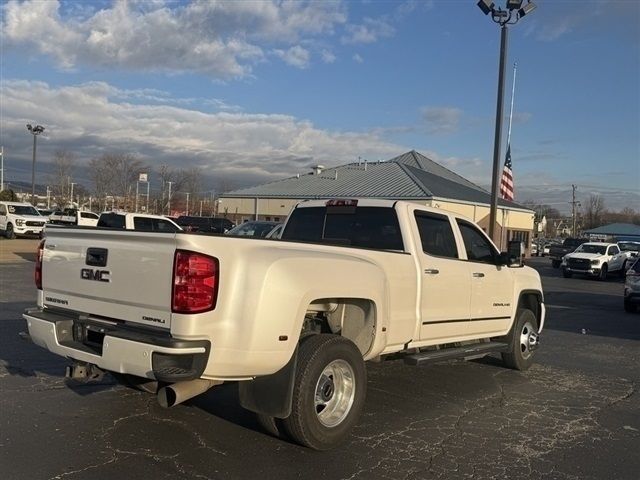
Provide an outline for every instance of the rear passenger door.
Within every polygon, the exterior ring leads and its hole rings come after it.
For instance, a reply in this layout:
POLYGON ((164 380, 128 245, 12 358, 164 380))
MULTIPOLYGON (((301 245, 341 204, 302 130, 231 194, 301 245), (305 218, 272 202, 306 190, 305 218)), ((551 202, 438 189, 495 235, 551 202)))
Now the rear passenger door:
POLYGON ((434 340, 459 337, 467 335, 470 313, 471 281, 467 263, 460 256, 449 216, 415 209, 414 215, 422 249, 418 254, 420 266, 421 297, 420 302, 421 319, 420 340, 434 340))
POLYGON ((507 266, 497 266, 497 256, 499 252, 482 231, 475 225, 461 219, 457 219, 465 250, 467 260, 466 264, 471 280, 471 291, 469 333, 479 336, 490 336, 506 330, 511 323, 511 317, 517 305, 513 305, 514 282, 513 273, 507 266))

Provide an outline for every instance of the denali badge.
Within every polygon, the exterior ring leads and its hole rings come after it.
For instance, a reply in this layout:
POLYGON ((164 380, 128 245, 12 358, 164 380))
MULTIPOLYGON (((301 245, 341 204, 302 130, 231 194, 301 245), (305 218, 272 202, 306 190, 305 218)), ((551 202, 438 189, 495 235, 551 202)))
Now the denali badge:
POLYGON ((104 282, 110 282, 110 272, 106 270, 90 269, 86 268, 81 270, 81 278, 86 280, 90 280, 104 282))

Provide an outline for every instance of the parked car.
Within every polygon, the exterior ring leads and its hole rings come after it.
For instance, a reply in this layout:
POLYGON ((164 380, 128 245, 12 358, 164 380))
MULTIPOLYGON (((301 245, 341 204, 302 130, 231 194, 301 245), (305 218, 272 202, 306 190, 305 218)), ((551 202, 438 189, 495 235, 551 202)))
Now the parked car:
POLYGON ((157 240, 141 233, 98 230, 53 229, 39 247, 35 269, 38 304, 24 313, 32 342, 73 362, 67 369, 68 377, 87 380, 106 371, 125 376, 157 393, 159 403, 166 408, 181 403, 225 381, 238 382, 240 405, 258 414, 259 421, 267 430, 317 450, 331 449, 347 439, 363 411, 366 395, 366 361, 393 354, 412 366, 456 358, 469 358, 500 352, 505 366, 524 371, 533 364, 546 313, 539 273, 522 264, 519 241, 517 251, 500 252, 478 225, 456 214, 408 202, 366 199, 303 201, 289 215, 279 242, 225 235, 157 235, 157 240))
POLYGON ((624 310, 627 312, 632 313, 637 311, 640 304, 640 259, 636 259, 631 265, 626 274, 624 290, 624 310))
POLYGON ((264 237, 266 238, 275 239, 279 239, 281 236, 283 230, 284 224, 285 223, 279 223, 264 237))
POLYGON ((581 245, 589 241, 585 238, 567 238, 560 244, 555 244, 549 248, 548 255, 551 259, 551 263, 553 268, 559 268, 562 262, 563 257, 567 254, 573 252, 581 245))
POLYGON ((30 203, 12 202, 2 201, 0 204, 0 231, 7 239, 13 239, 19 235, 42 235, 43 230, 49 219, 40 215, 38 211, 30 203))
POLYGON ((278 224, 278 222, 272 221, 249 221, 236 226, 227 232, 226 235, 235 236, 246 236, 260 238, 265 238, 278 224))
POLYGON ((533 256, 537 256, 538 254, 538 246, 536 243, 532 243, 531 246, 530 251, 530 255, 533 256))
POLYGON ((211 217, 187 216, 181 216, 177 218, 176 223, 182 227, 186 231, 191 232, 214 233, 225 233, 230 230, 235 226, 231 221, 225 218, 211 217))
POLYGON ((594 277, 604 281, 609 273, 616 272, 623 276, 624 272, 624 263, 626 259, 625 255, 621 253, 617 244, 613 243, 588 242, 581 245, 573 252, 564 256, 562 262, 562 269, 564 278, 569 278, 574 274, 582 274, 594 277))
POLYGON ((183 231, 181 227, 171 220, 163 216, 159 215, 119 212, 105 212, 100 215, 97 226, 103 228, 107 228, 142 231, 149 232, 172 233, 183 231))
POLYGON ((625 265, 625 270, 627 270, 633 263, 636 258, 640 256, 640 242, 632 241, 618 241, 618 245, 622 254, 626 256, 625 265))

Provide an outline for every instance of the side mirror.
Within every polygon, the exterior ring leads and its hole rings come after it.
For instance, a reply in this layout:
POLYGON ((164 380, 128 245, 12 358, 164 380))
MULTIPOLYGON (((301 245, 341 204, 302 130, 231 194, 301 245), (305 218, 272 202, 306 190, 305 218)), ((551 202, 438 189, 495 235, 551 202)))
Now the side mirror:
POLYGON ((508 252, 505 252, 507 257, 507 261, 506 265, 513 267, 522 267, 524 264, 525 248, 523 242, 514 240, 515 241, 509 241, 508 246, 508 252))

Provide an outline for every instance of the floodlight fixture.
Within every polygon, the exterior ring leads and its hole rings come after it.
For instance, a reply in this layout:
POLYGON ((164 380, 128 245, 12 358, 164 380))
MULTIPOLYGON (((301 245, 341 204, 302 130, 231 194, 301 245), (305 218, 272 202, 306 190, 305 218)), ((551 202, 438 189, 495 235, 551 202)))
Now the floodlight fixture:
POLYGON ((519 9, 518 13, 520 18, 530 13, 534 10, 536 9, 536 5, 530 1, 528 1, 526 5, 519 9))
POLYGON ((509 10, 518 10, 522 7, 523 0, 507 0, 506 7, 509 10))
POLYGON ((492 12, 492 11, 494 7, 494 2, 491 0, 479 0, 478 4, 477 4, 484 14, 487 15, 492 12))

